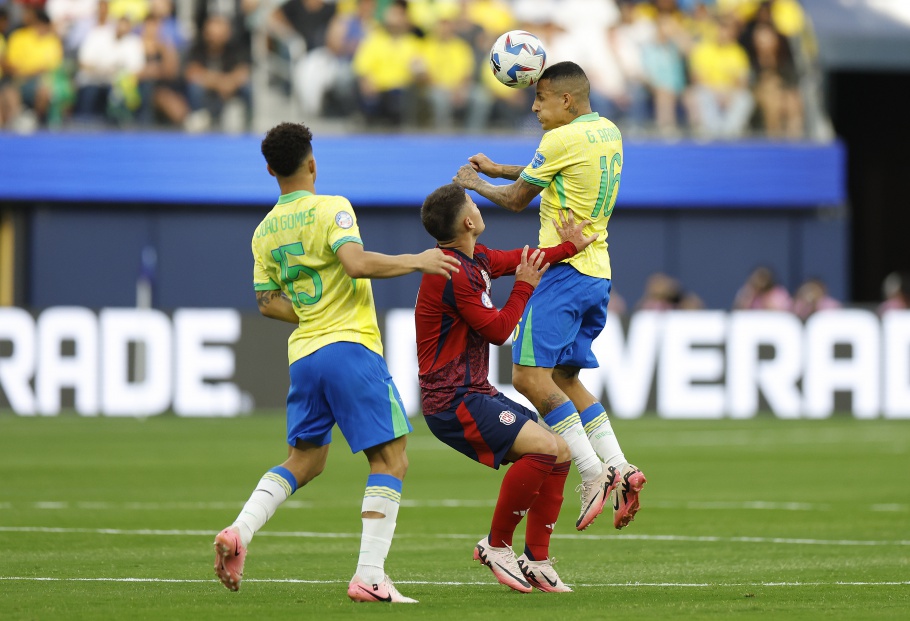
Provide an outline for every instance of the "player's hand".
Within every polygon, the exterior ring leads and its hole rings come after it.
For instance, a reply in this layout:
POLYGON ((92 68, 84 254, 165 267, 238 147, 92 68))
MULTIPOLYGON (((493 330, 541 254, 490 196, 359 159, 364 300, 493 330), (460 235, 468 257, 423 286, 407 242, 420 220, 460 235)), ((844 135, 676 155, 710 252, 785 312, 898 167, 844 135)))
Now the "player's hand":
POLYGON ((535 248, 529 257, 529 247, 526 245, 523 249, 520 262, 516 269, 515 276, 516 281, 527 282, 536 288, 542 277, 549 267, 550 263, 544 263, 546 254, 535 248))
POLYGON ((476 171, 471 164, 464 164, 458 171, 456 175, 453 179, 453 182, 464 188, 473 190, 477 188, 480 182, 480 179, 476 171))
POLYGON ((572 241, 579 253, 598 238, 600 234, 596 233, 586 237, 583 232, 584 227, 591 224, 591 220, 584 220, 579 223, 575 223, 573 211, 559 210, 559 224, 555 220, 551 220, 556 228, 562 242, 568 241, 572 241))
POLYGON ((429 274, 444 275, 447 279, 451 279, 451 273, 455 273, 459 272, 458 266, 460 265, 459 260, 444 253, 439 248, 433 248, 425 251, 417 255, 419 271, 429 274))
POLYGON ((482 173, 489 177, 494 178, 499 177, 498 170, 498 165, 493 162, 490 158, 483 154, 480 153, 468 158, 469 163, 475 171, 482 173))

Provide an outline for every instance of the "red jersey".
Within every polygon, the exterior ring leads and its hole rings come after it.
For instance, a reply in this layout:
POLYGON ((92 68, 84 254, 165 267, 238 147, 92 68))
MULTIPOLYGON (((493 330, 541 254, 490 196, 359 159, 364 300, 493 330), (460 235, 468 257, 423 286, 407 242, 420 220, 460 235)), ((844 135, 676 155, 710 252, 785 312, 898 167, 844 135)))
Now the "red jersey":
MULTIPOLYGON (((430 415, 449 409, 453 401, 469 393, 495 395, 498 391, 489 383, 489 343, 501 345, 509 338, 519 321, 534 287, 527 283, 517 280, 508 300, 501 310, 494 306, 491 299, 491 280, 501 276, 514 274, 521 259, 522 249, 502 251, 476 244, 473 259, 457 250, 442 248, 443 252, 460 260, 460 272, 451 274, 451 280, 441 275, 423 275, 415 310, 416 333, 423 415, 430 415)), ((559 246, 545 249, 547 262, 554 264, 574 255, 577 250, 572 242, 565 242, 559 246)))

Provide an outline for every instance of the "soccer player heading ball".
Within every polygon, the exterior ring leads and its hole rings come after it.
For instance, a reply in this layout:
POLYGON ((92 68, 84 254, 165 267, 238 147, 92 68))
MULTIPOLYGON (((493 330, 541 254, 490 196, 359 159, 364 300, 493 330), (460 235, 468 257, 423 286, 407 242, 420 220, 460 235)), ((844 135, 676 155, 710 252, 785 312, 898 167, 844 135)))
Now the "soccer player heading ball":
POLYGON ((590 109, 590 84, 583 70, 573 62, 559 62, 546 68, 538 81, 532 109, 545 132, 528 166, 497 164, 484 154, 473 155, 452 180, 515 213, 525 209, 536 196, 541 195, 539 246, 552 246, 560 241, 550 223, 561 212, 573 212, 576 221, 590 221, 584 232, 599 237, 575 256, 550 267, 531 296, 513 336, 513 385, 536 407, 548 425, 565 439, 581 478, 581 510, 576 527, 583 530, 601 512, 608 497, 612 497, 614 528, 623 529, 639 510, 639 493, 647 480, 641 471, 626 460, 603 407, 578 379, 579 370, 599 366, 591 345, 604 327, 611 288, 612 273, 607 246, 607 226, 616 203, 623 164, 622 140, 619 128, 590 109), (477 175, 513 180, 509 185, 493 185, 477 175))

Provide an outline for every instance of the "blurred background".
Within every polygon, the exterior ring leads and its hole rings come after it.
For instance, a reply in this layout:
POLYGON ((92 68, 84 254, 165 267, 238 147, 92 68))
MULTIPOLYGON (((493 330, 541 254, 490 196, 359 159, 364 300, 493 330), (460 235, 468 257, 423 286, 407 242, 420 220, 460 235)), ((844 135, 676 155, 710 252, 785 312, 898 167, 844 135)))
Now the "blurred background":
MULTIPOLYGON (((542 133, 530 109, 534 89, 509 89, 494 79, 487 63, 491 43, 506 30, 524 28, 544 41, 549 63, 573 59, 591 79, 593 109, 617 123, 625 139, 624 177, 609 236, 615 278, 610 337, 629 350, 605 351, 620 361, 600 371, 606 399, 633 417, 652 410, 714 416, 770 410, 780 416, 826 416, 836 411, 910 417, 910 344, 905 336, 910 295, 910 214, 903 185, 910 128, 905 113, 910 96, 910 5, 897 0, 102 0, 0 0, 0 409, 22 413, 156 413, 229 414, 282 405, 286 382, 282 348, 287 329, 259 319, 251 288, 250 235, 278 194, 258 151, 262 133, 279 121, 303 121, 314 130, 320 193, 345 195, 353 202, 368 250, 414 253, 432 245, 416 213, 426 193, 447 182, 467 157, 480 151, 511 165, 528 162, 542 133), (733 397, 742 330, 754 336, 744 355, 755 363, 745 386, 756 395, 754 407, 733 397), (768 325, 739 323, 738 310, 771 312, 768 325), (666 339, 667 328, 695 335, 682 344, 666 339), (708 361, 675 354, 708 349, 717 355, 708 361), (622 393, 637 381, 644 398, 622 393), (636 351, 652 351, 654 360, 634 358, 636 351), (106 310, 132 308, 122 318, 106 310), (780 335, 803 344, 792 350, 780 335)), ((400 385, 413 383, 408 316, 420 279, 416 275, 373 284, 391 365, 400 385)), ((486 205, 487 245, 509 248, 536 242, 536 208, 516 216, 486 205)), ((508 389, 508 355, 502 354, 498 381, 508 389)), ((511 287, 505 281, 494 288, 494 300, 502 305, 511 287)))

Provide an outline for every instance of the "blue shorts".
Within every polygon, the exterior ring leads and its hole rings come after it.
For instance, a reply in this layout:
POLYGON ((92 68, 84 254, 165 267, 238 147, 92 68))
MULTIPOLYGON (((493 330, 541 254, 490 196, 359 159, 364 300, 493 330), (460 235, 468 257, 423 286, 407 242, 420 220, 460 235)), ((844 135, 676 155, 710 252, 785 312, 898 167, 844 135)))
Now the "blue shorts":
POLYGON ((604 328, 611 289, 611 280, 584 275, 567 263, 550 267, 531 296, 520 321, 513 334, 512 354, 513 364, 550 368, 561 365, 579 368, 597 368, 599 364, 591 349, 594 340, 604 328))
POLYGON ((470 393, 456 403, 448 410, 424 417, 431 432, 444 443, 474 460, 494 469, 499 469, 524 424, 530 421, 535 422, 539 419, 535 412, 511 400, 501 393, 494 396, 475 393, 470 393))
POLYGON ((287 442, 294 447, 299 440, 321 446, 331 443, 331 428, 337 423, 353 453, 390 441, 413 431, 400 397, 382 356, 357 343, 337 342, 323 347, 311 354, 294 362, 290 367, 290 388, 287 400, 287 442))

